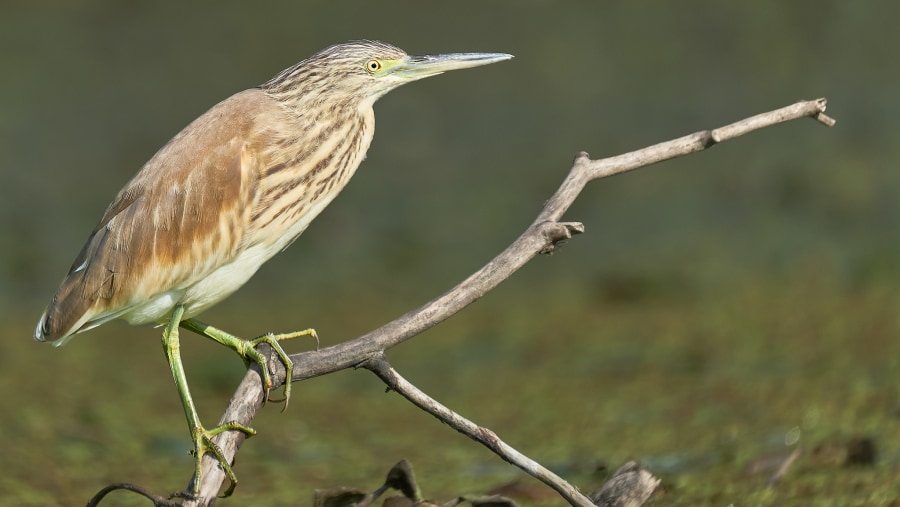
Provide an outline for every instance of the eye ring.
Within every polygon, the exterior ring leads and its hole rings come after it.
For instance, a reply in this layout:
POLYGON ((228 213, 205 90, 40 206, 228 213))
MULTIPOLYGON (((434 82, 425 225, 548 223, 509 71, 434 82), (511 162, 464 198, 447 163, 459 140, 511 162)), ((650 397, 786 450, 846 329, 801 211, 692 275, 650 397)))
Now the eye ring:
POLYGON ((379 60, 375 59, 371 59, 365 63, 365 68, 369 73, 373 73, 378 71, 382 68, 382 64, 379 60))

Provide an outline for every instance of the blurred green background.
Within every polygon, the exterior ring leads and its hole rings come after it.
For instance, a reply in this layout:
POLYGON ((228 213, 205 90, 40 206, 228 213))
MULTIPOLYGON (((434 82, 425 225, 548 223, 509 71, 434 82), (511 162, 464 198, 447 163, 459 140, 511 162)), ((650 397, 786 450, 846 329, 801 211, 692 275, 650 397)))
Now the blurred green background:
MULTIPOLYGON (((439 294, 487 261, 520 233, 566 174, 577 151, 606 157, 806 99, 825 96, 838 123, 832 130, 806 120, 770 128, 689 157, 591 184, 566 218, 584 222, 588 230, 552 256, 538 258, 470 309, 388 354, 398 369, 421 388, 589 490, 626 459, 638 459, 665 480, 660 505, 886 505, 898 497, 900 464, 900 290, 900 195, 897 3, 889 1, 481 2, 62 2, 5 2, 0 9, 0 210, 0 317, 7 327, 0 345, 0 429, 8 440, 0 457, 0 503, 7 505, 80 505, 105 484, 127 480, 163 493, 183 488, 192 471, 187 430, 159 342, 159 331, 113 323, 83 335, 62 350, 34 343, 29 336, 43 308, 111 198, 154 152, 193 118, 234 92, 256 85, 327 45, 357 38, 384 39, 412 53, 492 51, 516 54, 510 62, 429 79, 392 92, 376 105, 378 129, 367 159, 347 189, 287 252, 270 261, 244 289, 202 316, 204 320, 243 336, 315 326, 325 346, 354 337, 439 294), (767 456, 782 457, 799 445, 803 452, 780 485, 767 491, 767 456), (866 465, 848 467, 848 441, 871 442, 877 454, 866 465)), ((309 503, 314 489, 345 485, 374 489, 394 461, 410 458, 426 495, 442 501, 520 478, 528 493, 521 503, 559 503, 509 466, 390 393, 366 372, 349 371, 299 384, 286 414, 267 406, 254 423, 260 435, 247 442, 234 468, 241 482, 230 504, 293 505, 309 503)), ((205 423, 216 421, 244 369, 232 353, 198 338, 184 337, 186 368, 205 423)), ((122 494, 109 498, 109 505, 144 505, 122 494)))

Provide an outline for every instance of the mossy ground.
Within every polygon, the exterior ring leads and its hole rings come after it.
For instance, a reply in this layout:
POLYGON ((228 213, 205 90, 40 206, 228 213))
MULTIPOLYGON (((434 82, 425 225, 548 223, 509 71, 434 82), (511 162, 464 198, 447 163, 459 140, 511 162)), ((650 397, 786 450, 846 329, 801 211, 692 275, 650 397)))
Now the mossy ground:
MULTIPOLYGON (((570 293, 562 283, 534 292, 512 289, 479 303, 454 319, 388 353, 399 371, 445 404, 497 432, 506 441, 589 491, 626 460, 637 459, 664 481, 656 505, 896 505, 900 492, 900 425, 897 374, 900 358, 900 292, 883 286, 842 287, 825 276, 809 273, 791 279, 749 280, 724 294, 654 289, 633 282, 625 298, 620 287, 599 282, 594 291, 570 293), (871 439, 877 453, 873 464, 847 465, 847 443, 854 439, 871 439), (799 446, 800 456, 775 488, 766 488, 773 465, 799 446)), ((192 465, 183 417, 155 331, 112 324, 60 350, 6 340, 0 344, 5 400, 0 422, 9 440, 2 458, 1 496, 19 506, 79 505, 108 482, 133 482, 163 493, 184 487, 192 465)), ((490 453, 384 389, 375 377, 360 369, 298 383, 289 410, 282 415, 276 405, 265 408, 254 423, 260 435, 247 441, 234 468, 241 482, 234 498, 220 504, 296 505, 309 503, 314 489, 341 486, 376 488, 391 465, 405 457, 412 463, 425 496, 443 501, 461 494, 481 493, 518 479, 533 496, 517 499, 524 504, 559 504, 560 500, 490 453)), ((184 337, 185 358, 194 394, 205 421, 214 421, 242 374, 241 362, 228 352, 195 337, 184 337)), ((337 317, 323 318, 325 344, 345 331, 337 317)), ((138 498, 119 493, 107 500, 110 505, 143 505, 138 498)), ((374 298, 357 292, 344 294, 346 304, 365 301, 370 314, 374 298)), ((26 328, 10 334, 27 336, 26 328)))

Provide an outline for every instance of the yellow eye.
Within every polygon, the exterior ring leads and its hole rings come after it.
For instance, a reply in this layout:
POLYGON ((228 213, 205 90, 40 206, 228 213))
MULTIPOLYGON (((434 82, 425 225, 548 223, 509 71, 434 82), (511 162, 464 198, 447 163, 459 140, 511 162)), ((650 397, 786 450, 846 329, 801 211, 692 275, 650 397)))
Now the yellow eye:
POLYGON ((371 73, 376 72, 382 68, 381 62, 375 59, 373 59, 368 61, 365 65, 366 70, 371 73))

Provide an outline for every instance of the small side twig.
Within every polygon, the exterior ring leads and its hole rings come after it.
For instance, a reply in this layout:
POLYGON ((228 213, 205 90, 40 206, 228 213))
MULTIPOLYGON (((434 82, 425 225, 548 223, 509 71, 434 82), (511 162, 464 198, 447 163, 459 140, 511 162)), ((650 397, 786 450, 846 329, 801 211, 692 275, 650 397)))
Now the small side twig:
POLYGON ((463 434, 487 447, 501 458, 526 472, 554 489, 572 505, 583 507, 595 507, 592 501, 569 483, 541 465, 505 443, 492 431, 470 421, 433 399, 409 382, 393 369, 387 360, 381 355, 367 361, 360 366, 373 372, 392 390, 403 396, 412 403, 463 434))
POLYGON ((153 493, 146 489, 140 486, 128 483, 114 483, 103 488, 94 495, 87 503, 85 507, 96 507, 105 496, 113 491, 120 490, 124 490, 132 492, 144 497, 151 501, 155 507, 177 507, 181 505, 180 503, 153 493))

